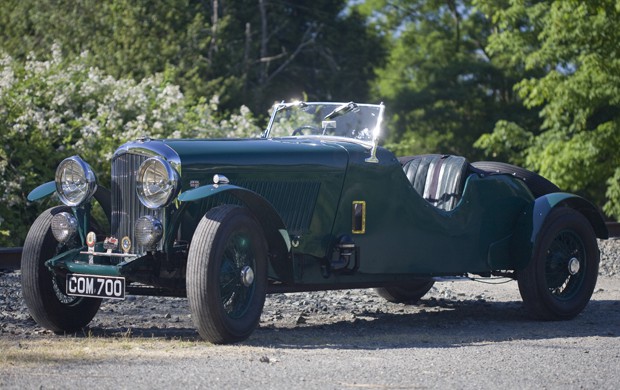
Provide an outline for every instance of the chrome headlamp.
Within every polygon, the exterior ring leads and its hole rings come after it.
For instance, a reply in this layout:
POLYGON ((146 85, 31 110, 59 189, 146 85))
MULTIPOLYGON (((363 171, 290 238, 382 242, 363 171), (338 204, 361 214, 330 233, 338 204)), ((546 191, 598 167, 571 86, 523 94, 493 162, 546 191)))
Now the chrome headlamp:
POLYGON ((170 202, 178 192, 179 188, 179 176, 177 172, 167 161, 160 157, 151 157, 143 162, 138 169, 136 190, 138 197, 144 206, 151 209, 155 209, 163 207, 170 203, 170 202))
POLYGON ((74 207, 79 205, 89 200, 94 194, 97 188, 96 177, 90 166, 78 156, 72 156, 64 160, 58 165, 55 176, 56 189, 61 201, 67 206, 74 207))

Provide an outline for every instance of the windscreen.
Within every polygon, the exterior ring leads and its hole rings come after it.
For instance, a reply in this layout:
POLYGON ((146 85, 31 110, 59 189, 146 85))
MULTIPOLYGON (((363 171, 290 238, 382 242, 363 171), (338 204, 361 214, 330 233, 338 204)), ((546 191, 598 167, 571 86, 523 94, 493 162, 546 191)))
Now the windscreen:
POLYGON ((350 138, 362 141, 372 142, 374 130, 380 122, 383 106, 351 103, 309 103, 301 102, 294 104, 283 104, 275 106, 276 111, 272 118, 268 132, 268 137, 313 136, 330 136, 350 138))

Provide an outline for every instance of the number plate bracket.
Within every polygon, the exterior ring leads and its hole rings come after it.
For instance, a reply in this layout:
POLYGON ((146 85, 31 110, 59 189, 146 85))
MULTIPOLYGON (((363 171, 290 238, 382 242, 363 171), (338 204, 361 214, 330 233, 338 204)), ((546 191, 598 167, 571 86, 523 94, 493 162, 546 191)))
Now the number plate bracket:
POLYGON ((66 277, 66 294, 70 296, 78 296, 96 298, 121 299, 125 299, 125 287, 126 283, 124 277, 101 276, 95 275, 73 274, 69 273, 66 277))

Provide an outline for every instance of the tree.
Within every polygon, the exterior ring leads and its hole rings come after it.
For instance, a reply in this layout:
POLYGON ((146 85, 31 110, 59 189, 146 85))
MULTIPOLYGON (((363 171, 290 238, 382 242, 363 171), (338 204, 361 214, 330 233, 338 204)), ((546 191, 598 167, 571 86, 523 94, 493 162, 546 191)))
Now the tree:
POLYGON ((377 70, 378 77, 371 87, 373 96, 387 100, 392 120, 389 125, 390 135, 387 146, 400 155, 435 152, 459 154, 474 159, 481 154, 471 145, 482 134, 491 130, 500 118, 527 118, 526 122, 536 122, 535 114, 528 113, 513 93, 512 86, 523 74, 518 69, 510 68, 502 58, 491 56, 486 49, 488 37, 491 33, 491 25, 483 15, 472 7, 470 1, 442 0, 425 1, 415 0, 400 1, 374 0, 359 6, 360 12, 365 13, 377 30, 385 31, 391 44, 387 65, 377 70))
POLYGON ((303 0, 291 2, 267 0, 211 1, 195 0, 164 0, 155 2, 148 0, 7 0, 0 3, 0 48, 18 60, 25 60, 32 51, 38 59, 49 54, 51 46, 56 42, 62 47, 64 55, 72 57, 87 51, 92 65, 117 78, 129 77, 140 80, 155 73, 163 73, 168 80, 180 86, 186 97, 193 98, 217 95, 224 110, 232 110, 244 103, 255 112, 263 113, 277 100, 306 96, 318 99, 365 100, 367 96, 367 81, 373 77, 373 67, 380 62, 382 54, 381 39, 371 31, 367 31, 359 14, 345 11, 347 0, 303 0))
POLYGON ((505 123, 497 127, 494 132, 481 138, 478 144, 489 154, 521 155, 526 166, 541 173, 565 190, 583 194, 602 205, 609 216, 620 218, 620 96, 620 31, 617 27, 620 22, 620 9, 615 1, 601 0, 584 2, 575 0, 559 1, 513 1, 501 4, 488 0, 479 0, 475 3, 490 19, 496 28, 489 40, 488 50, 509 59, 514 65, 538 72, 537 76, 524 78, 515 86, 515 90, 528 108, 539 109, 542 120, 540 126, 529 126, 522 123, 505 123), (502 142, 516 141, 516 150, 509 150, 502 142), (507 125, 514 130, 508 134, 505 130, 507 125))
POLYGON ((248 0, 237 2, 227 2, 222 12, 235 22, 228 25, 230 36, 235 38, 228 42, 243 42, 242 59, 238 63, 244 66, 235 72, 243 82, 243 88, 237 91, 239 102, 248 103, 255 112, 264 112, 277 100, 303 99, 320 100, 365 101, 368 96, 368 83, 374 76, 374 66, 380 64, 384 55, 383 41, 376 33, 365 28, 363 17, 354 10, 346 11, 347 0, 303 0, 292 2, 260 0, 248 0))

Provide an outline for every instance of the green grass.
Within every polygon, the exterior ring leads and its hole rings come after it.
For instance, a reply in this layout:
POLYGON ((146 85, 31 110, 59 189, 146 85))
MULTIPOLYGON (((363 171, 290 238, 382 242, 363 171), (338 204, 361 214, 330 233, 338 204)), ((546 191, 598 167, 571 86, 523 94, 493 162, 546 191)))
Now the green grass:
POLYGON ((0 339, 0 367, 37 365, 44 364, 63 364, 75 362, 94 362, 109 359, 159 358, 171 354, 189 356, 199 354, 211 345, 204 342, 176 340, 148 339, 136 339, 127 337, 108 338, 94 337, 62 337, 47 339, 20 339, 10 340, 0 339))

